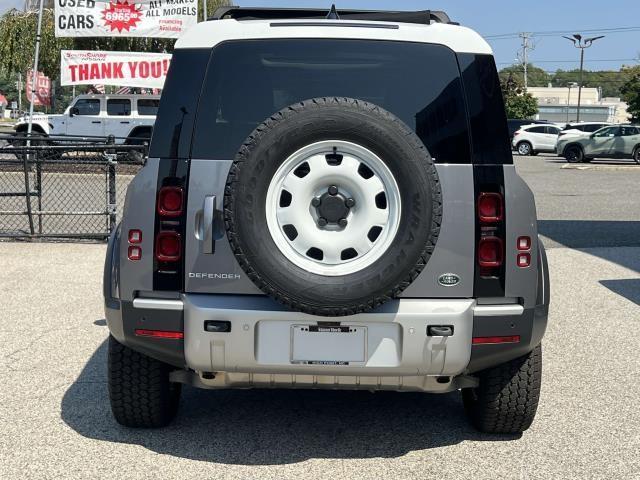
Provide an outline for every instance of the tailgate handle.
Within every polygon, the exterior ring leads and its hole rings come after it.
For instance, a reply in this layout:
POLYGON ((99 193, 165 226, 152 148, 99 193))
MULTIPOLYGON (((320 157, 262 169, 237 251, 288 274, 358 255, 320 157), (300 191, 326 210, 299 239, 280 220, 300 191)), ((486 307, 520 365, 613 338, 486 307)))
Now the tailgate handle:
POLYGON ((437 325, 430 325, 427 329, 427 336, 441 336, 445 337, 453 335, 453 326, 437 325))
POLYGON ((205 254, 211 254, 215 253, 214 228, 214 224, 216 204, 216 198, 215 194, 210 196, 206 196, 204 200, 203 213, 203 232, 202 239, 203 245, 202 252, 205 254))

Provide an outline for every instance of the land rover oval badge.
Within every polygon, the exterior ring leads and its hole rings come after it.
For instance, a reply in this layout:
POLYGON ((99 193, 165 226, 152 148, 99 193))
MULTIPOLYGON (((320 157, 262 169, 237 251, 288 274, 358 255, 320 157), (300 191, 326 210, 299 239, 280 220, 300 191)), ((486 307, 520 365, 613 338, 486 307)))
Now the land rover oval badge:
POLYGON ((438 283, 443 286, 448 287, 454 286, 458 284, 460 282, 460 278, 458 275, 451 273, 446 273, 441 275, 438 279, 438 283))

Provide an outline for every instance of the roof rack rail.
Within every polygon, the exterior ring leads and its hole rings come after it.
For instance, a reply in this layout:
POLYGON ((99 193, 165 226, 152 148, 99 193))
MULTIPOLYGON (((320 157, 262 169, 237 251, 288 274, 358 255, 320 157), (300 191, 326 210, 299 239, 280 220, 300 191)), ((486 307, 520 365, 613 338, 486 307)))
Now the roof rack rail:
POLYGON ((209 20, 234 19, 239 20, 258 20, 315 19, 325 19, 330 11, 336 12, 341 20, 355 20, 378 21, 420 24, 443 23, 453 23, 445 12, 428 10, 418 11, 386 11, 364 10, 307 9, 285 8, 258 8, 231 6, 224 6, 216 9, 213 15, 209 20))

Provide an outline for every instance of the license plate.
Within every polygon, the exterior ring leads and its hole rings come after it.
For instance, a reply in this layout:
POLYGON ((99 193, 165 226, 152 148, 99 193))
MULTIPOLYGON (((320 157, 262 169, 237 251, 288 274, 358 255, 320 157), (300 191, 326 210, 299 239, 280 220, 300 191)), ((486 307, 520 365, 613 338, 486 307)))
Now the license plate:
POLYGON ((366 327, 340 326, 298 325, 292 327, 292 337, 291 362, 296 364, 319 365, 345 365, 366 361, 366 327))

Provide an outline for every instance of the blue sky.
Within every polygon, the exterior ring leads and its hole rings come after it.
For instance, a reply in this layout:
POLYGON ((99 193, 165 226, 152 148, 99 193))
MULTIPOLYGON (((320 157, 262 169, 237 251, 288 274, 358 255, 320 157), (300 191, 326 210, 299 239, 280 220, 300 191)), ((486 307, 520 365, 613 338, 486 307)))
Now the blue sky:
MULTIPOLYGON (((605 33, 606 38, 597 41, 585 54, 585 69, 618 70, 622 64, 640 64, 632 60, 640 57, 640 0, 536 0, 532 1, 494 0, 335 0, 337 8, 350 8, 402 10, 414 10, 429 9, 446 11, 452 19, 479 32, 484 36, 522 32, 535 32, 564 31, 579 34, 582 30, 628 27, 637 27, 635 31, 611 33, 605 33), (594 61, 603 59, 616 61, 594 61)), ((559 34, 548 34, 534 38, 536 48, 530 55, 531 62, 547 70, 578 68, 579 51, 559 34)), ((514 62, 521 40, 517 38, 489 39, 500 69, 514 62)), ((332 0, 238 0, 238 4, 245 6, 317 7, 324 8, 330 6, 332 0)))
MULTIPOLYGON (((507 34, 521 32, 556 32, 579 33, 586 30, 628 27, 636 27, 634 31, 604 33, 607 37, 598 41, 586 52, 586 69, 617 70, 623 64, 640 65, 636 60, 640 55, 640 0, 634 0, 544 0, 525 1, 501 0, 335 0, 337 7, 398 10, 418 10, 422 9, 445 10, 453 20, 476 30, 484 36, 507 34)), ((531 62, 547 70, 578 68, 578 50, 556 33, 534 36, 535 50, 530 53, 531 62)), ((521 39, 508 37, 499 39, 487 38, 493 48, 499 68, 514 63, 521 39)), ((314 7, 329 8, 332 0, 235 0, 237 4, 244 6, 314 7)), ((0 0, 0 12, 15 6, 23 6, 23 0, 0 0)))

